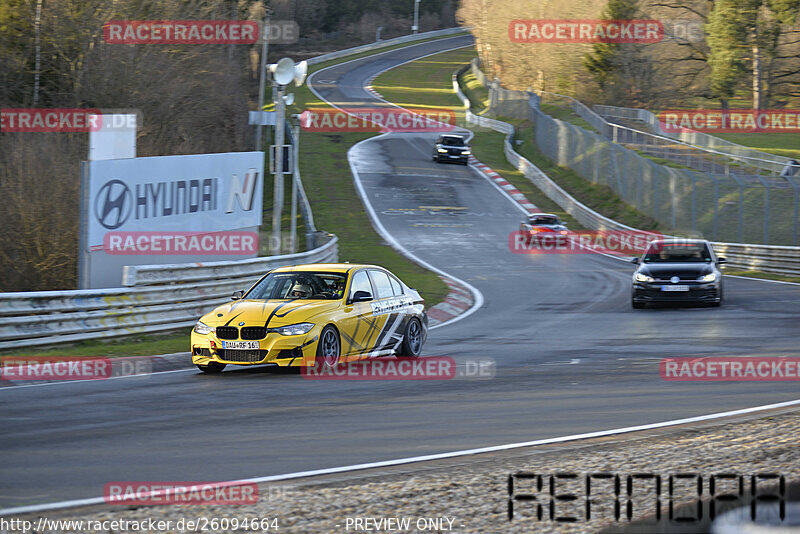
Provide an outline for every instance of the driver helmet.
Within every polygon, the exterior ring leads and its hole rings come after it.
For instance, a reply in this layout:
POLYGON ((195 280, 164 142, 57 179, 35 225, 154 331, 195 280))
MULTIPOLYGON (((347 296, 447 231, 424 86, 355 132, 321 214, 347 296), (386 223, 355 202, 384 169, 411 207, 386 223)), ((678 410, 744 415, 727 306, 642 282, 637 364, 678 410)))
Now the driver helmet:
POLYGON ((297 283, 292 287, 290 293, 290 297, 302 298, 306 298, 311 296, 312 292, 311 287, 305 284, 297 283))

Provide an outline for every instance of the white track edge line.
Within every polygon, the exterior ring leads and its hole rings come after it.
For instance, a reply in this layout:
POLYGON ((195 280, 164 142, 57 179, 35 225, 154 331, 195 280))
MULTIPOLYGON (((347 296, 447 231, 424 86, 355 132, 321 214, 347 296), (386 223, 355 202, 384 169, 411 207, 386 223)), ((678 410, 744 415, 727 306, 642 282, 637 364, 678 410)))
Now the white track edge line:
MULTIPOLYGON (((298 472, 221 482, 216 483, 227 486, 239 484, 253 483, 257 484, 318 476, 430 461, 537 446, 630 433, 699 422, 800 405, 800 399, 778 403, 669 421, 580 434, 493 446, 420 456, 298 472)), ((105 504, 104 497, 96 497, 45 504, 17 507, 0 510, 0 516, 15 515, 82 506, 105 504)))

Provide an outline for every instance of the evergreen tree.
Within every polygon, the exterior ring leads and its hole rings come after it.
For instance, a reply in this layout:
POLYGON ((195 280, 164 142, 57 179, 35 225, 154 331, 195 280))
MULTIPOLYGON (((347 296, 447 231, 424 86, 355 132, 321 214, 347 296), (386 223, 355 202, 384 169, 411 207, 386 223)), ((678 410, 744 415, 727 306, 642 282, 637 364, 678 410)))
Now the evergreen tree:
MULTIPOLYGON (((583 60, 584 66, 593 76, 602 89, 606 88, 610 76, 618 67, 617 57, 621 49, 621 45, 617 43, 597 43, 592 46, 592 52, 586 54, 583 60)), ((602 16, 604 20, 624 20, 634 18, 638 9, 637 0, 609 0, 602 16)))

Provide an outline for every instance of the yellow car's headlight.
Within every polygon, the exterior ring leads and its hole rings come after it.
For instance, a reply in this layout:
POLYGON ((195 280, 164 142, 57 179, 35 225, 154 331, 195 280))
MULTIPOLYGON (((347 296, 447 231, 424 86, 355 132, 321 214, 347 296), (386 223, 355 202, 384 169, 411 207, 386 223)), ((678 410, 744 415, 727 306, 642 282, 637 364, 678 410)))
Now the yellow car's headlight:
POLYGON ((200 321, 198 321, 194 327, 194 331, 198 334, 202 335, 206 335, 214 332, 215 328, 211 327, 200 321))
POLYGON ((653 282, 654 278, 650 276, 640 273, 635 273, 634 277, 636 281, 641 282, 653 282))
POLYGON ((697 278, 697 281, 702 282, 712 282, 716 280, 716 273, 710 273, 697 278))
POLYGON ((297 324, 289 325, 280 327, 270 328, 270 332, 276 332, 280 334, 285 336, 296 335, 300 335, 308 333, 315 325, 312 323, 299 323, 297 324))

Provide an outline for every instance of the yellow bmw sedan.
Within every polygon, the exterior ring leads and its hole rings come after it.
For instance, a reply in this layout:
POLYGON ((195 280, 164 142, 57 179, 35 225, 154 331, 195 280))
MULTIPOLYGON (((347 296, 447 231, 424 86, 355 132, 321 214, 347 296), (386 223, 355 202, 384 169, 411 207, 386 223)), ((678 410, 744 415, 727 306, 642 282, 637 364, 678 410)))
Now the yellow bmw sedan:
POLYGON ((333 366, 339 363, 371 357, 394 355, 400 357, 417 358, 427 337, 428 321, 422 297, 386 269, 372 265, 338 264, 309 264, 279 268, 268 272, 246 292, 237 291, 232 295, 233 302, 219 306, 201 317, 192 330, 191 347, 193 363, 204 373, 220 373, 228 364, 245 365, 276 364, 280 366, 333 366))

